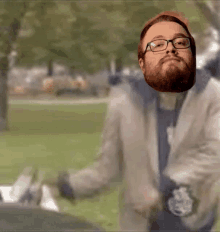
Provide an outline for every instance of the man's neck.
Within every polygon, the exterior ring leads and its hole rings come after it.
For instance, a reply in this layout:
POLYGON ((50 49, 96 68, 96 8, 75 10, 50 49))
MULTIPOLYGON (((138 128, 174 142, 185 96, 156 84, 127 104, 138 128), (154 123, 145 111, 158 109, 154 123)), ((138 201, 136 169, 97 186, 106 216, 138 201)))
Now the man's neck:
POLYGON ((160 108, 167 110, 174 110, 176 106, 176 102, 184 97, 184 92, 179 93, 163 92, 159 92, 159 96, 160 108))

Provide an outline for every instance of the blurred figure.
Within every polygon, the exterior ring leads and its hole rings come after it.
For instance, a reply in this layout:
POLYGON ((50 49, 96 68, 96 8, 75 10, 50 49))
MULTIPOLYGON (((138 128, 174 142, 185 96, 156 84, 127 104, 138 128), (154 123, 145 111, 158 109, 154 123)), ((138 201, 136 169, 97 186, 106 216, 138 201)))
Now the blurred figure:
POLYGON ((120 183, 119 208, 119 223, 121 231, 193 231, 204 232, 216 230, 217 219, 219 215, 219 196, 217 190, 219 186, 220 150, 220 83, 202 70, 196 70, 195 43, 188 30, 185 21, 180 14, 170 12, 163 12, 152 19, 141 35, 142 40, 138 48, 138 55, 139 63, 144 75, 142 79, 136 78, 128 83, 116 86, 111 89, 111 95, 103 135, 100 156, 94 164, 75 173, 65 172, 59 175, 57 184, 62 196, 72 200, 95 195, 111 183, 120 183), (163 50, 159 49, 159 53, 154 53, 157 46, 162 46, 163 50), (140 55, 149 52, 151 59, 140 55), (162 39, 161 43, 151 43, 155 39, 162 39))
POLYGON ((215 57, 211 59, 205 64, 204 69, 208 72, 210 72, 211 76, 218 78, 220 78, 220 51, 219 49, 215 55, 215 57))
POLYGON ((112 86, 118 85, 118 84, 122 83, 121 77, 122 78, 120 74, 121 73, 117 73, 114 75, 109 75, 108 80, 109 80, 109 84, 112 86))
POLYGON ((43 81, 43 91, 45 91, 47 93, 53 93, 55 87, 54 83, 54 79, 51 77, 46 77, 43 81))

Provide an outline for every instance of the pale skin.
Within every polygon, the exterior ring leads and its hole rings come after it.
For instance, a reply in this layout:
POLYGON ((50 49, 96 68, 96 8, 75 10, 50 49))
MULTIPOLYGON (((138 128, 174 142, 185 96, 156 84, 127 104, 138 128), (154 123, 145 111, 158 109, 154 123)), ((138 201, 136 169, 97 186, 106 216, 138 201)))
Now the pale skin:
MULTIPOLYGON (((181 71, 191 64, 193 58, 191 48, 181 49, 175 49, 170 41, 166 50, 161 51, 155 53, 149 50, 148 49, 144 56, 144 60, 139 58, 139 65, 144 75, 147 72, 153 72, 158 66, 163 74, 166 70, 174 68, 178 66, 181 71), (179 59, 171 59, 175 57, 179 59), (165 61, 168 57, 170 59, 165 61)), ((184 37, 182 36, 190 37, 185 30, 180 24, 173 22, 159 22, 150 27, 145 36, 143 40, 142 47, 143 52, 146 48, 146 44, 156 39, 163 39, 167 40, 176 38, 177 37, 184 37)), ((172 109, 175 104, 177 95, 182 93, 159 93, 162 100, 169 109, 172 109)))

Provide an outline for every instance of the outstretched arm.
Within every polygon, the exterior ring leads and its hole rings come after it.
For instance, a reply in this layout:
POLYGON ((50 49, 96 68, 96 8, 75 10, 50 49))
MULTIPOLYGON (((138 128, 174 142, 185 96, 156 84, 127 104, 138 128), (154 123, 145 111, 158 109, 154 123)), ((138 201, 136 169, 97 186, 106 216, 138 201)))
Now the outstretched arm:
POLYGON ((120 167, 121 163, 120 160, 122 156, 122 152, 120 136, 120 104, 122 100, 122 94, 119 88, 113 88, 110 97, 106 119, 102 136, 102 143, 99 156, 94 165, 85 168, 79 171, 74 174, 70 174, 70 178, 69 180, 72 188, 73 188, 75 197, 78 198, 90 196, 98 192, 108 185, 116 177, 120 175, 120 167))

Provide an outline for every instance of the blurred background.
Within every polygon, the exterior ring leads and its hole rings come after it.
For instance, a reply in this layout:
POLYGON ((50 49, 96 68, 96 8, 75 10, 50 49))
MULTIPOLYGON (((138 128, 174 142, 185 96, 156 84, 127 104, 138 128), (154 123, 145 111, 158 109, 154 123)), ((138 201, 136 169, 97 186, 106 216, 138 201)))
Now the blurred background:
MULTIPOLYGON (((93 163, 97 156, 101 142, 101 134, 106 113, 109 91, 111 87, 139 75, 140 71, 137 59, 137 49, 140 33, 146 21, 165 10, 174 10, 183 12, 189 21, 191 32, 196 41, 197 53, 197 68, 206 69, 215 78, 220 78, 220 54, 219 50, 220 38, 220 5, 218 1, 181 0, 157 1, 150 0, 144 1, 128 1, 124 0, 108 1, 48 1, 0 1, 0 141, 0 180, 2 184, 13 183, 26 165, 33 165, 47 171, 47 176, 52 177, 60 170, 72 169, 78 170, 93 163)), ((117 202, 117 187, 93 198, 83 200, 72 206, 65 199, 57 198, 60 210, 77 216, 82 216, 101 225, 107 230, 116 230, 118 213, 117 202)))

